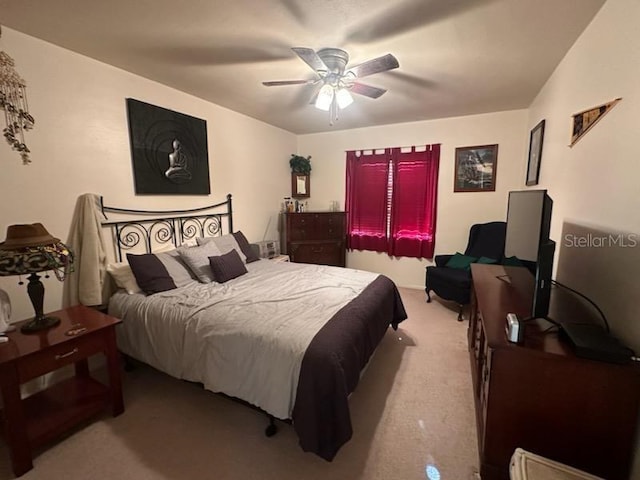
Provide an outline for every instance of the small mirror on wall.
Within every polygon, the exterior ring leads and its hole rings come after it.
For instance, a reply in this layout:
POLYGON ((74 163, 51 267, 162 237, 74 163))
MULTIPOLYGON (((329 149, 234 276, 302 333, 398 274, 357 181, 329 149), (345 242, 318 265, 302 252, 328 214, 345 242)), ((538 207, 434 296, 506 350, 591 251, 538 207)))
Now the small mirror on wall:
POLYGON ((310 186, 309 175, 305 175, 297 173, 291 173, 292 196, 294 198, 306 198, 310 197, 310 186))

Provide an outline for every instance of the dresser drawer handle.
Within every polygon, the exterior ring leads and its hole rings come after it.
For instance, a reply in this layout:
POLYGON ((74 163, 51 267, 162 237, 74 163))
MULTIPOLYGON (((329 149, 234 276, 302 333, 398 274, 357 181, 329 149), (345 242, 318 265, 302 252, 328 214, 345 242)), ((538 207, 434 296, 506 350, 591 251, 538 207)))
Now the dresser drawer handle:
POLYGON ((312 249, 313 253, 322 253, 323 251, 323 247, 320 247, 312 249))
POLYGON ((55 360, 60 360, 71 356, 78 352, 78 348, 77 347, 75 348, 69 352, 64 354, 60 354, 55 356, 55 360))

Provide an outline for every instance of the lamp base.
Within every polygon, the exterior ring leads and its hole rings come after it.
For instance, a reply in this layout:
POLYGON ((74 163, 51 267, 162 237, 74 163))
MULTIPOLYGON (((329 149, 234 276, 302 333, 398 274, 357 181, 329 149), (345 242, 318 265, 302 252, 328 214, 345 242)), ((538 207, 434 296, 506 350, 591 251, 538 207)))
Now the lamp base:
POLYGON ((56 326, 60 323, 60 319, 58 317, 44 316, 43 317, 37 318, 37 317, 21 327, 21 333, 32 333, 36 332, 56 326))

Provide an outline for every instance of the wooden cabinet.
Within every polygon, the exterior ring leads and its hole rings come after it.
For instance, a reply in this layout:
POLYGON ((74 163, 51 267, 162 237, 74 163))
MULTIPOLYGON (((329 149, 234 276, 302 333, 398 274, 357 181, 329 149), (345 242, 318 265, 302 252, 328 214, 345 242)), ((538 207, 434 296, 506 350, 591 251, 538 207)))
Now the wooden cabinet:
POLYGON ((344 267, 346 252, 346 221, 345 212, 306 212, 304 213, 282 213, 280 226, 282 254, 289 255, 291 262, 331 265, 344 267))
MULTIPOLYGON (((620 365, 575 357, 571 347, 552 324, 544 320, 533 320, 526 323, 524 344, 517 345, 507 342, 505 331, 506 313, 515 313, 526 319, 532 300, 533 276, 525 268, 472 264, 473 286, 472 307, 468 336, 476 414, 482 480, 507 480, 509 476, 509 460, 517 447, 610 480, 627 480, 630 471, 640 398, 640 367, 635 364, 620 365)), ((560 288, 553 288, 549 317, 556 321, 581 323, 599 321, 598 317, 576 296, 560 288)))

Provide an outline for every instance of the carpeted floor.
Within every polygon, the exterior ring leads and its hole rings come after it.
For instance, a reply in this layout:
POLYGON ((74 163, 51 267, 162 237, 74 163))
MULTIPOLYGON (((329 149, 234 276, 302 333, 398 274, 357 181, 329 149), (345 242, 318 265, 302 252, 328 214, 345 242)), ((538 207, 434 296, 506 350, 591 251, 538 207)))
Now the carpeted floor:
MULTIPOLYGON (((324 480, 328 479, 369 480, 435 480, 435 475, 426 476, 426 465, 435 466, 440 473, 438 479, 465 480, 477 478, 478 463, 477 442, 466 338, 467 322, 456 322, 456 312, 436 301, 426 305, 424 291, 400 289, 409 317, 396 332, 389 329, 350 401, 354 435, 331 463, 300 450, 292 426, 280 422, 276 437, 266 438, 263 433, 267 423, 265 415, 222 396, 205 391, 200 386, 171 378, 144 365, 124 375, 125 413, 115 419, 105 414, 34 454, 34 469, 20 478, 25 480, 148 479, 207 479, 324 480)), ((13 478, 6 446, 0 441, 0 479, 13 478)))

